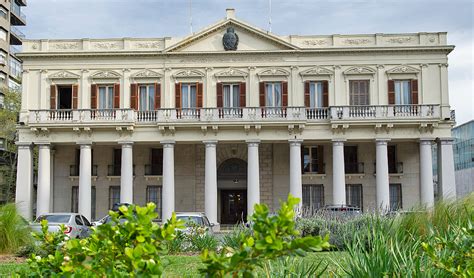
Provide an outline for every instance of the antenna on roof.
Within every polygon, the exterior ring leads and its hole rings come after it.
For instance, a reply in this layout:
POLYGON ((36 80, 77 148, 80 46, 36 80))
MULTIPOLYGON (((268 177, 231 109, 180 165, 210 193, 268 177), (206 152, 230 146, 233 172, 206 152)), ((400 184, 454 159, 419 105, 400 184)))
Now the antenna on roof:
POLYGON ((193 30, 192 15, 192 0, 189 0, 189 11, 190 23, 189 21, 190 25, 190 33, 193 34, 193 30))
POLYGON ((272 25, 271 27, 272 23, 272 2, 273 1, 269 0, 269 32, 272 32, 272 25))

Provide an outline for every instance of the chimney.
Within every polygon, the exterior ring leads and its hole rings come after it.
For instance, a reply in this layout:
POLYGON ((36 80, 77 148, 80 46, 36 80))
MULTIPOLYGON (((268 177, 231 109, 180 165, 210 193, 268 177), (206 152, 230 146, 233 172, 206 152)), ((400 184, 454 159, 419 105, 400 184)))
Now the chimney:
POLYGON ((235 9, 233 8, 227 8, 226 11, 226 19, 235 19, 235 9))

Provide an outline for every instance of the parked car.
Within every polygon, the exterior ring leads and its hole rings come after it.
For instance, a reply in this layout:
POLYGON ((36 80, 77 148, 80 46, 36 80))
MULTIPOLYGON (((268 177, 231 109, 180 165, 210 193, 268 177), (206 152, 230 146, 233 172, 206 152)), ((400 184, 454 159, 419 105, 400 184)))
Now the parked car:
POLYGON ((90 227, 92 226, 89 221, 85 217, 80 214, 74 213, 50 213, 41 215, 30 225, 33 231, 41 232, 41 220, 48 220, 48 232, 56 232, 60 230, 61 224, 65 225, 66 229, 64 233, 71 238, 84 238, 90 235, 91 231, 90 227))
POLYGON ((193 227, 197 227, 205 230, 203 231, 209 233, 213 234, 213 228, 216 224, 210 222, 205 214, 201 212, 177 212, 176 215, 177 220, 183 220, 185 223, 185 228, 183 229, 178 229, 181 231, 185 233, 192 233, 193 231, 193 227))
MULTIPOLYGON (((103 224, 108 223, 112 220, 111 219, 110 215, 107 215, 102 218, 98 220, 93 222, 92 225, 95 226, 99 226, 103 224)), ((112 208, 111 210, 115 212, 120 212, 119 209, 121 206, 125 206, 128 207, 132 205, 128 203, 115 203, 112 208)))

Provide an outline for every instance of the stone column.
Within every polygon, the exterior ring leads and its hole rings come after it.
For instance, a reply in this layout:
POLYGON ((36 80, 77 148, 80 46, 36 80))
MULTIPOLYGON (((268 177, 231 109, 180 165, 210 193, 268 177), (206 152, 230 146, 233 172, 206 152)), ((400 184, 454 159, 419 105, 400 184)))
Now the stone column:
POLYGON ((122 107, 125 108, 130 108, 130 97, 131 93, 130 74, 130 69, 125 69, 123 70, 122 87, 123 96, 122 99, 123 99, 121 108, 122 107))
POLYGON ((333 205, 342 205, 346 204, 346 193, 345 176, 344 153, 344 145, 345 139, 334 139, 333 142, 333 205))
POLYGON ((175 209, 175 193, 174 158, 174 149, 175 141, 162 141, 161 143, 163 146, 163 176, 162 199, 162 220, 165 221, 170 218, 175 209))
POLYGON ((438 166, 438 188, 439 196, 444 199, 455 198, 456 196, 455 171, 454 164, 453 145, 453 138, 440 138, 437 140, 438 160, 437 158, 438 166))
POLYGON ((119 142, 122 146, 121 169, 121 179, 120 202, 125 203, 133 204, 133 142, 119 142))
POLYGON ((33 216, 32 214, 33 192, 33 159, 32 146, 30 142, 17 142, 18 149, 17 166, 16 191, 15 198, 16 206, 20 215, 24 217, 27 220, 32 220, 33 216))
POLYGON ((42 214, 48 213, 50 208, 50 200, 51 202, 50 189, 51 184, 50 181, 50 155, 51 151, 49 143, 40 143, 39 146, 38 171, 37 199, 37 206, 36 215, 37 217, 42 214))
POLYGON ((421 204, 429 207, 433 206, 434 202, 434 195, 432 165, 432 149, 431 147, 432 143, 432 139, 420 139, 420 198, 421 204))
POLYGON ((247 140, 248 150, 248 188, 247 197, 248 201, 247 206, 247 212, 248 216, 252 215, 254 211, 254 205, 260 203, 260 192, 259 169, 259 146, 260 140, 247 140))
POLYGON ((301 153, 301 145, 303 140, 297 139, 289 140, 290 150, 290 194, 300 199, 300 202, 297 209, 301 209, 302 205, 302 184, 301 153))
POLYGON ((211 223, 217 224, 217 172, 216 151, 216 147, 217 141, 204 141, 205 147, 205 212, 208 218, 211 223))
POLYGON ((376 196, 377 210, 380 210, 382 212, 390 210, 389 185, 389 179, 388 160, 387 143, 390 139, 377 139, 376 142, 376 196))
POLYGON ((92 158, 91 143, 81 143, 80 146, 79 186, 79 193, 78 212, 84 216, 91 222, 91 204, 92 200, 91 179, 91 168, 92 158))
POLYGON ((450 117, 449 93, 448 82, 448 64, 446 63, 441 63, 443 64, 439 64, 440 70, 440 74, 441 104, 441 118, 444 119, 449 119, 450 117))
POLYGON ((54 164, 55 158, 55 152, 54 148, 51 149, 50 158, 50 195, 51 197, 49 209, 50 212, 54 212, 54 176, 55 162, 54 164))

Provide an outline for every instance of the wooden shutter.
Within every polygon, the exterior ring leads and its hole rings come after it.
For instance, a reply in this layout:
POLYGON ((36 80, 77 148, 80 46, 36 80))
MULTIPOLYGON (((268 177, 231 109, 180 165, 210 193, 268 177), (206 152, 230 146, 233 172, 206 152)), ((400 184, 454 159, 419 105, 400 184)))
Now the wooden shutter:
POLYGON ((201 108, 203 107, 203 84, 199 82, 196 85, 197 94, 196 99, 197 97, 197 102, 196 107, 201 108))
POLYGON ((260 82, 259 85, 259 99, 260 105, 261 107, 265 107, 265 82, 260 82))
POLYGON ((310 107, 310 81, 305 81, 304 90, 304 103, 305 107, 310 107))
POLYGON ((318 160, 318 174, 320 174, 324 173, 324 149, 323 145, 319 145, 317 148, 318 160))
POLYGON ((176 83, 175 86, 175 108, 181 108, 181 83, 176 83))
POLYGON ((395 104, 395 96, 394 81, 392 80, 388 80, 388 104, 393 105, 395 104))
POLYGON ((50 109, 57 109, 56 103, 57 95, 57 86, 55 85, 51 85, 50 88, 50 109))
POLYGON ((155 83, 154 86, 155 91, 154 102, 154 109, 157 110, 161 108, 161 84, 159 83, 155 83))
POLYGON ((418 82, 415 78, 414 80, 411 80, 411 88, 412 100, 412 104, 418 104, 418 82))
POLYGON ((246 84, 245 82, 241 82, 240 85, 240 107, 246 107, 246 84))
POLYGON ((97 109, 98 105, 97 104, 98 92, 98 88, 97 84, 92 84, 91 87, 91 109, 97 109))
POLYGON ((131 85, 130 103, 130 108, 133 109, 138 110, 138 84, 134 83, 132 84, 131 85))
POLYGON ((118 83, 117 82, 114 86, 114 108, 120 108, 120 84, 118 83))
POLYGON ((288 83, 287 81, 283 81, 282 84, 282 107, 287 107, 288 105, 288 83))
POLYGON ((328 81, 326 80, 324 81, 322 81, 322 85, 323 101, 322 106, 324 107, 328 107, 329 105, 329 90, 328 81))
POLYGON ((219 81, 216 85, 217 104, 218 109, 223 107, 223 84, 220 82, 219 81))
POLYGON ((76 84, 77 85, 72 85, 72 109, 78 109, 78 85, 76 84))

